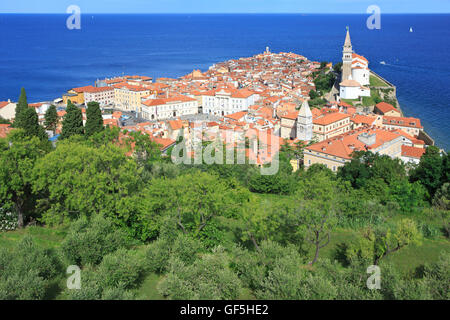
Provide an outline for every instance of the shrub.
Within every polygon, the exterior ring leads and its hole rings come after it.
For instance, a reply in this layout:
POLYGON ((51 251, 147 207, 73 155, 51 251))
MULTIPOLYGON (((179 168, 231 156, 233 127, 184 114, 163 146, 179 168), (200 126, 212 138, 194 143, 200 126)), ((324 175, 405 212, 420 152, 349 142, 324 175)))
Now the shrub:
POLYGON ((196 300, 211 299, 225 299, 229 300, 238 298, 242 289, 240 280, 234 272, 229 267, 229 257, 219 248, 212 254, 205 254, 201 259, 197 260, 191 265, 186 264, 178 258, 171 258, 169 262, 168 274, 160 283, 158 287, 159 292, 168 298, 177 300, 182 299, 196 300))
POLYGON ((124 248, 120 248, 116 252, 106 255, 98 267, 97 271, 99 275, 101 286, 105 288, 115 288, 120 287, 127 289, 135 288, 140 280, 143 273, 143 260, 133 251, 128 251, 124 248))
POLYGON ((84 218, 78 220, 71 225, 69 233, 63 242, 61 248, 63 255, 67 258, 70 263, 82 266, 89 264, 97 265, 101 262, 103 257, 107 254, 115 251, 119 248, 126 247, 129 243, 126 238, 126 233, 114 226, 110 220, 98 216, 94 216, 90 222, 84 218))
POLYGON ((50 281, 61 271, 60 264, 52 250, 45 250, 37 247, 31 237, 25 236, 11 252, 1 247, 0 252, 0 299, 43 299, 49 286, 50 281))

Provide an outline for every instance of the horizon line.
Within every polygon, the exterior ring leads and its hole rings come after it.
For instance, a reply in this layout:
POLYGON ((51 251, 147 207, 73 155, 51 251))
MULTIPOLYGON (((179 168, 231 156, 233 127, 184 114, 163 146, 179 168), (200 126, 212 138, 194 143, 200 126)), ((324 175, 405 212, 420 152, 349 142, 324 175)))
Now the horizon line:
MULTIPOLYGON (((194 14, 199 15, 216 14, 233 15, 231 14, 264 15, 275 15, 279 14, 288 15, 369 15, 372 13, 357 13, 353 12, 331 13, 309 12, 143 12, 131 12, 127 13, 117 12, 110 12, 106 13, 102 12, 83 12, 80 14, 84 14, 123 15, 135 15, 158 14, 164 14, 179 15, 194 14)), ((449 12, 382 12, 382 14, 387 14, 418 15, 434 15, 439 14, 446 15, 450 14, 450 10, 449 12)), ((0 12, 0 14, 37 14, 35 15, 43 14, 66 15, 71 13, 59 12, 0 12)))

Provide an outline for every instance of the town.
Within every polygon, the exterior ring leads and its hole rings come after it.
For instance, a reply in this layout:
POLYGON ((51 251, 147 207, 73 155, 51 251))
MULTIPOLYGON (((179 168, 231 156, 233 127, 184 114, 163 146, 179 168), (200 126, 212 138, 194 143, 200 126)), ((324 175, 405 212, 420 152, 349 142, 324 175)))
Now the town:
MULTIPOLYGON (((333 66, 332 63, 311 61, 301 55, 290 52, 272 53, 267 46, 265 52, 251 57, 232 60, 215 64, 205 72, 197 70, 179 78, 158 78, 154 83, 152 77, 133 75, 98 80, 92 85, 72 88, 53 101, 28 104, 36 109, 40 124, 44 124, 46 112, 51 105, 56 105, 59 121, 55 131, 46 131, 53 142, 58 139, 68 103, 72 103, 81 108, 84 124, 86 120, 86 106, 91 102, 97 102, 101 108, 104 125, 148 134, 149 138, 158 144, 163 152, 174 146, 181 137, 192 144, 195 136, 200 134, 203 140, 213 140, 231 131, 247 138, 251 135, 265 134, 278 149, 285 144, 304 147, 303 167, 307 168, 316 163, 324 165, 334 171, 351 160, 354 151, 368 151, 400 159, 405 163, 419 163, 427 145, 433 145, 434 141, 425 132, 420 119, 403 116, 395 95, 396 87, 370 70, 368 60, 353 51, 349 30, 347 30, 342 52, 342 62, 333 66)), ((275 153, 248 147, 245 155, 260 166, 271 162, 275 153)), ((16 103, 9 101, 0 102, 0 117, 14 122, 16 103)), ((4 137, 11 129, 10 124, 0 124, 0 137, 4 137)), ((298 159, 290 161, 295 171, 301 164, 298 159)))

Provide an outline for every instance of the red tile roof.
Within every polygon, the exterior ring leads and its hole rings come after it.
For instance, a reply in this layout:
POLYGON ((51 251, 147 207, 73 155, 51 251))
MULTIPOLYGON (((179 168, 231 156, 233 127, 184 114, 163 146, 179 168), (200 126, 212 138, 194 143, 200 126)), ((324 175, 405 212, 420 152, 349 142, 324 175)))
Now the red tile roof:
POLYGON ((376 108, 382 112, 384 114, 390 111, 395 111, 399 112, 395 107, 390 104, 389 104, 385 102, 381 102, 377 104, 376 103, 376 108))
POLYGON ((403 145, 402 146, 402 151, 401 149, 402 156, 420 159, 425 152, 426 150, 425 148, 421 148, 403 145))

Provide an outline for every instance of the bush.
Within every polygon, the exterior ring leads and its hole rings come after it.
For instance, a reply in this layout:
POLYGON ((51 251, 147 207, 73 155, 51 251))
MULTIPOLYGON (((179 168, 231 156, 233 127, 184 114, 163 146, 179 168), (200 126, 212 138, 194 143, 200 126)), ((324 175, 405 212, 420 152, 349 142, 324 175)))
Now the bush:
POLYGON ((50 281, 55 278, 61 270, 60 264, 52 250, 46 250, 38 248, 31 237, 25 236, 11 252, 1 247, 0 252, 0 299, 6 299, 10 300, 17 299, 43 299, 49 287, 50 281))
POLYGON ((436 263, 430 264, 425 265, 424 272, 424 280, 428 287, 431 295, 433 299, 442 300, 449 300, 450 298, 450 254, 449 252, 442 252, 439 257, 438 261, 436 263))
POLYGON ((177 258, 187 265, 194 263, 198 256, 198 252, 203 252, 205 249, 201 241, 192 238, 187 235, 179 234, 175 240, 170 241, 160 237, 159 239, 153 242, 147 247, 146 256, 146 267, 148 271, 161 274, 166 272, 168 266, 168 262, 171 257, 177 258))
POLYGON ((81 272, 81 289, 66 290, 69 299, 76 300, 125 300, 134 299, 134 294, 129 290, 137 287, 143 275, 143 260, 138 256, 136 252, 121 248, 115 252, 105 256, 102 262, 98 266, 88 265, 83 268, 81 272))
POLYGON ((111 221, 96 215, 90 222, 85 217, 71 224, 69 233, 63 242, 61 248, 63 255, 70 263, 82 266, 89 264, 96 265, 100 263, 105 255, 113 252, 120 248, 128 246, 129 243, 124 232, 113 225, 111 221))
POLYGON ((169 262, 168 274, 159 284, 158 289, 160 293, 170 299, 181 300, 225 299, 230 300, 238 298, 242 289, 240 280, 237 276, 229 267, 229 257, 219 248, 212 254, 205 254, 201 259, 197 260, 191 265, 186 264, 178 258, 171 258, 169 262))
POLYGON ((128 251, 122 247, 115 252, 107 255, 104 257, 97 270, 100 278, 102 287, 107 288, 114 288, 121 287, 125 289, 130 289, 136 287, 143 274, 144 267, 143 266, 143 260, 133 251, 128 251))

